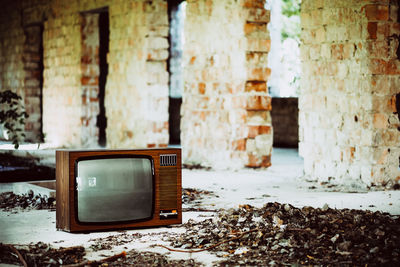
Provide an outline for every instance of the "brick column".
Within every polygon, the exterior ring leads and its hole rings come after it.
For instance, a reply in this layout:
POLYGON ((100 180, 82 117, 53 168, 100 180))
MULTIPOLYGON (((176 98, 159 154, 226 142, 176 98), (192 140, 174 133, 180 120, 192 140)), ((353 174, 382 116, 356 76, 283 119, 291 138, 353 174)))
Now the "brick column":
POLYGON ((247 0, 242 3, 246 14, 246 21, 244 27, 244 31, 247 44, 246 55, 246 60, 247 78, 245 86, 245 94, 246 102, 245 106, 247 117, 247 123, 248 132, 246 140, 246 150, 248 154, 248 161, 246 166, 251 167, 269 167, 271 164, 272 140, 272 128, 270 112, 271 108, 271 98, 268 94, 267 81, 270 75, 271 71, 267 66, 268 53, 270 49, 270 41, 267 26, 270 20, 270 12, 264 8, 265 1, 261 0, 254 1, 247 0))
POLYGON ((400 179, 399 165, 400 147, 399 121, 396 107, 400 78, 398 50, 399 42, 398 3, 386 1, 344 1, 335 0, 327 2, 312 0, 303 0, 301 9, 302 39, 301 55, 302 59, 302 69, 301 90, 299 101, 300 153, 305 159, 305 175, 318 180, 363 185, 391 185, 400 179))
POLYGON ((185 28, 184 71, 185 82, 183 95, 181 132, 184 163, 220 168, 265 167, 270 165, 270 156, 272 145, 272 135, 269 111, 271 107, 271 100, 267 93, 267 88, 266 84, 270 71, 266 66, 266 62, 270 44, 268 35, 267 26, 269 19, 269 11, 264 9, 264 1, 229 1, 204 0, 200 1, 187 1, 185 28))

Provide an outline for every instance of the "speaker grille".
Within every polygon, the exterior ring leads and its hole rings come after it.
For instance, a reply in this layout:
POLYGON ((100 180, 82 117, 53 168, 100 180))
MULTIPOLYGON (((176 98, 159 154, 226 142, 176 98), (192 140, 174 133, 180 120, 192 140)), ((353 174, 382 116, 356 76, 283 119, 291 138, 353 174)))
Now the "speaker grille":
POLYGON ((161 154, 160 157, 160 166, 176 166, 177 162, 177 155, 175 154, 161 154))
POLYGON ((159 171, 159 185, 160 209, 177 209, 177 169, 175 168, 160 168, 159 171))

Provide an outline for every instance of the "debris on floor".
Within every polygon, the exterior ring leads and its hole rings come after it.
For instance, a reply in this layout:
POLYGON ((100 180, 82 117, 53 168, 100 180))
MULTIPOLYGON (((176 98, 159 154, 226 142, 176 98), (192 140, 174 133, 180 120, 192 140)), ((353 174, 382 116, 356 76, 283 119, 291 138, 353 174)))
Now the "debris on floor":
MULTIPOLYGON (((304 207, 299 209, 291 205, 270 202, 259 208, 248 205, 240 205, 238 209, 217 209, 203 213, 193 212, 198 215, 196 220, 189 219, 186 223, 147 233, 120 231, 107 237, 89 239, 85 246, 75 246, 56 249, 55 244, 64 243, 59 241, 53 244, 33 243, 23 245, 11 244, 0 244, 0 263, 20 264, 24 261, 30 266, 55 266, 60 265, 81 266, 88 265, 97 266, 101 265, 108 266, 198 266, 202 264, 190 258, 183 260, 173 259, 167 254, 184 252, 193 255, 197 252, 206 251, 215 255, 218 260, 212 263, 217 266, 249 265, 253 266, 288 265, 389 266, 400 266, 400 217, 387 213, 347 209, 332 209, 326 204, 321 208, 304 207), (152 251, 139 251, 130 246, 134 243, 148 244, 147 248, 158 247, 157 252, 166 251, 160 254, 152 251), (90 262, 87 257, 88 253, 97 253, 101 258, 90 262), (117 247, 124 250, 110 256, 110 251, 117 247)), ((10 192, 0 194, 0 209, 9 212, 17 212, 33 209, 48 209, 54 213, 56 200, 36 195, 32 191, 24 195, 16 195, 10 192)), ((187 210, 192 211, 201 206, 201 200, 208 197, 216 198, 215 192, 184 187, 182 201, 187 210)))
POLYGON ((199 203, 200 200, 204 199, 205 194, 207 196, 217 197, 214 192, 209 191, 190 188, 183 188, 182 191, 182 203, 185 204, 192 204, 199 203))
POLYGON ((81 246, 55 249, 43 243, 40 242, 34 245, 14 246, 2 244, 0 242, 0 263, 13 264, 25 264, 32 267, 41 266, 60 266, 60 265, 72 267, 73 266, 126 266, 182 266, 200 266, 202 265, 191 259, 187 260, 171 260, 166 256, 158 253, 148 252, 140 252, 135 250, 125 251, 109 257, 104 257, 103 259, 95 261, 84 260, 85 253, 85 248, 81 246))
POLYGON ((163 241, 169 241, 175 250, 184 250, 191 253, 212 247, 211 251, 221 258, 221 265, 259 265, 257 266, 294 264, 309 265, 334 265, 347 266, 381 265, 400 266, 400 218, 391 216, 386 213, 345 209, 341 210, 331 209, 326 205, 322 208, 305 207, 300 209, 287 204, 269 203, 262 208, 257 208, 247 205, 243 205, 238 209, 220 210, 214 218, 198 222, 190 220, 184 226, 187 231, 179 236, 171 236, 163 241))
POLYGON ((191 188, 183 188, 182 191, 182 202, 183 206, 182 208, 183 212, 193 211, 204 212, 214 212, 217 210, 209 209, 205 209, 201 207, 201 203, 206 197, 219 198, 215 193, 211 191, 195 189, 191 188))
POLYGON ((45 195, 43 196, 39 195, 35 195, 31 189, 27 194, 17 195, 12 192, 5 192, 0 194, 0 209, 4 211, 12 211, 16 212, 15 209, 44 209, 55 210, 56 206, 56 200, 50 197, 50 198, 45 195))

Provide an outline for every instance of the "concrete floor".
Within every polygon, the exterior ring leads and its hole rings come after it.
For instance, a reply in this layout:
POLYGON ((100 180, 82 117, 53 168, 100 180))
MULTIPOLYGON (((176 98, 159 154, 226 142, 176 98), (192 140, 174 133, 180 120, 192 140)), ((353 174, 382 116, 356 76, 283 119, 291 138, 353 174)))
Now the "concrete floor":
MULTIPOLYGON (((329 192, 317 184, 304 181, 300 179, 303 172, 303 163, 296 150, 292 149, 274 149, 272 166, 266 170, 256 170, 246 169, 234 171, 183 170, 183 188, 193 188, 204 190, 213 191, 216 196, 208 196, 195 206, 207 209, 236 208, 241 204, 248 204, 259 207, 268 202, 288 203, 298 207, 306 206, 321 207, 326 204, 330 207, 339 209, 346 208, 388 212, 394 215, 400 215, 400 191, 376 191, 357 193, 329 192), (310 189, 313 186, 317 188, 310 189)), ((91 252, 90 247, 94 239, 121 235, 121 232, 101 232, 86 234, 73 234, 55 230, 55 211, 33 210, 31 211, 9 212, 0 211, 0 242, 8 244, 27 244, 41 241, 59 247, 82 245, 88 248, 87 259, 94 259, 101 258, 101 254, 110 255, 134 248, 140 250, 167 253, 165 249, 158 247, 150 247, 154 244, 169 245, 162 241, 163 236, 183 232, 185 228, 178 226, 133 230, 126 231, 127 234, 140 233, 144 236, 124 245, 115 247, 111 250, 91 252)), ((182 259, 192 258, 209 265, 218 258, 207 252, 190 254, 173 252, 168 254, 173 258, 182 259)), ((214 214, 209 212, 184 212, 182 221, 186 222, 190 219, 202 220, 214 214)), ((0 184, 0 192, 15 190, 22 194, 27 188, 20 184, 0 184)))

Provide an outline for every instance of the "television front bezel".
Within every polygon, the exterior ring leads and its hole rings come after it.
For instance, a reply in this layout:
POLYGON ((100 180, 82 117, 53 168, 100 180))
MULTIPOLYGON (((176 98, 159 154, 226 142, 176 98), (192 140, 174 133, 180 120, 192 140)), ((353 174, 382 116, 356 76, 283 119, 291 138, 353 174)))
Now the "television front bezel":
POLYGON ((182 223, 182 161, 180 148, 148 148, 146 149, 119 149, 113 150, 109 149, 89 150, 82 150, 64 149, 56 150, 56 229, 69 232, 86 232, 115 230, 164 226, 182 223), (154 206, 152 218, 148 220, 129 223, 115 223, 103 222, 90 224, 83 224, 78 221, 75 212, 75 187, 74 183, 75 177, 75 160, 82 157, 105 155, 123 155, 147 155, 153 159, 154 167, 154 206), (173 177, 176 187, 170 187, 176 197, 176 204, 169 206, 169 200, 163 197, 165 194, 165 181, 172 178, 165 176, 165 169, 175 169, 177 175, 173 177), (161 155, 176 155, 176 165, 172 166, 160 165, 161 155), (161 214, 169 210, 175 211, 177 215, 166 219, 161 214))
POLYGON ((152 219, 154 214, 155 204, 155 175, 154 160, 152 156, 146 155, 140 155, 114 154, 112 155, 106 155, 88 156, 80 157, 75 160, 74 167, 74 177, 73 181, 74 193, 74 202, 75 208, 74 206, 75 217, 77 222, 82 225, 97 225, 102 224, 100 225, 109 224, 127 224, 148 221, 152 219), (150 217, 143 218, 132 220, 117 221, 97 222, 85 222, 79 220, 78 211, 78 202, 77 181, 78 165, 79 161, 91 160, 102 159, 109 159, 111 158, 142 158, 149 159, 151 164, 152 186, 152 196, 151 213, 150 217))

